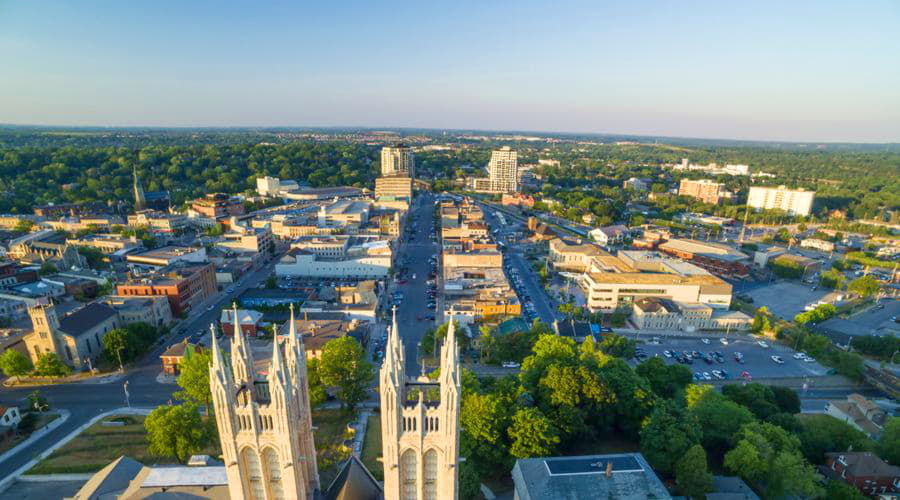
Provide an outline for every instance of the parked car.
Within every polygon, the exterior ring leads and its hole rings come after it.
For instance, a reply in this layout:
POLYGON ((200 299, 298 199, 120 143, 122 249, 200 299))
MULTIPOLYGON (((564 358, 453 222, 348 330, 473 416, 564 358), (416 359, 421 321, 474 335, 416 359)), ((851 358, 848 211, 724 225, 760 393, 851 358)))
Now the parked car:
POLYGON ((500 365, 504 368, 519 368, 521 364, 514 362, 504 362, 500 365))
POLYGON ((772 355, 771 357, 770 355, 770 359, 777 364, 784 364, 784 361, 781 357, 776 355, 772 355))
POLYGON ((709 372, 703 372, 703 376, 704 380, 708 381, 712 380, 712 378, 709 372))
POLYGON ((729 345, 729 341, 725 338, 723 337, 719 339, 720 343, 724 345, 729 345))
POLYGON ((757 342, 757 343, 760 347, 765 348, 769 348, 769 344, 766 342, 762 340, 758 341, 757 342))
POLYGON ((701 342, 706 345, 708 345, 710 344, 710 340, 707 338, 701 338, 701 342))

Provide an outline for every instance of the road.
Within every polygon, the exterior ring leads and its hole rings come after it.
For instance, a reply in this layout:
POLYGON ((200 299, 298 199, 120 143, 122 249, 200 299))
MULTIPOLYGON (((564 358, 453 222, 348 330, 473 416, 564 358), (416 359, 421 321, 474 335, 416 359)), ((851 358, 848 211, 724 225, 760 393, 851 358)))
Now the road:
MULTIPOLYGON (((125 376, 112 382, 103 384, 87 382, 39 387, 40 392, 47 400, 51 408, 68 409, 71 414, 67 421, 29 446, 0 463, 0 478, 9 475, 44 450, 99 414, 126 405, 123 385, 127 380, 131 405, 137 407, 155 407, 172 399, 172 394, 178 388, 174 385, 157 383, 156 378, 161 370, 160 354, 169 346, 195 332, 208 329, 210 323, 218 318, 222 306, 227 306, 246 289, 256 286, 271 274, 278 259, 277 255, 271 261, 236 284, 232 293, 220 293, 199 307, 158 347, 146 355, 134 367, 127 370, 125 376), (213 309, 207 310, 211 304, 213 309)), ((0 405, 20 407, 35 388, 8 389, 3 387, 0 391, 0 405)))
POLYGON ((434 197, 429 193, 422 192, 415 200, 409 214, 413 229, 410 237, 401 243, 401 257, 407 262, 404 277, 408 283, 395 287, 404 293, 404 298, 397 310, 397 320, 400 333, 404 346, 407 365, 406 370, 408 375, 418 374, 422 368, 417 362, 419 345, 426 329, 435 325, 431 322, 417 319, 430 312, 426 305, 429 301, 427 281, 430 270, 428 258, 438 252, 438 245, 431 241, 433 223, 434 197))
MULTIPOLYGON (((522 280, 524 290, 530 298, 541 321, 549 325, 553 324, 554 320, 562 318, 540 284, 537 275, 522 254, 518 245, 511 244, 507 238, 508 228, 501 224, 491 206, 486 204, 482 204, 486 220, 490 228, 499 230, 496 236, 496 240, 504 245, 507 249, 504 255, 504 261, 512 266, 518 273, 522 280)), ((520 301, 524 307, 524 302, 521 298, 521 289, 516 292, 520 294, 520 301)))

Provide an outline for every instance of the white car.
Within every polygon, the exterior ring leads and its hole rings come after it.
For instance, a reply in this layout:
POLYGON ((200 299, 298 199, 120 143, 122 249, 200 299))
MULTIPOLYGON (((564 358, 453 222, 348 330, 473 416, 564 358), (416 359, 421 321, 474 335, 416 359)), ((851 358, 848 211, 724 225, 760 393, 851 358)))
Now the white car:
POLYGON ((502 365, 503 368, 518 368, 520 367, 520 363, 510 362, 503 362, 502 365))
POLYGON ((729 343, 729 341, 725 338, 724 337, 719 339, 720 343, 724 345, 728 345, 729 343))
POLYGON ((710 344, 710 340, 707 338, 701 338, 701 342, 706 345, 708 345, 710 344))
POLYGON ((803 359, 807 356, 804 353, 800 352, 796 353, 793 356, 794 359, 803 359))
POLYGON ((672 353, 668 350, 664 350, 664 352, 663 353, 666 358, 670 358, 672 357, 672 353))
POLYGON ((708 381, 712 380, 712 377, 709 372, 703 372, 703 376, 704 380, 708 381))
POLYGON ((770 359, 777 364, 784 364, 784 360, 779 356, 775 355, 771 356, 770 355, 770 359))
POLYGON ((769 344, 764 341, 761 340, 757 342, 758 345, 763 348, 769 348, 769 344))
POLYGON ((815 362, 817 361, 813 358, 808 356, 805 356, 803 359, 804 362, 811 363, 815 362))

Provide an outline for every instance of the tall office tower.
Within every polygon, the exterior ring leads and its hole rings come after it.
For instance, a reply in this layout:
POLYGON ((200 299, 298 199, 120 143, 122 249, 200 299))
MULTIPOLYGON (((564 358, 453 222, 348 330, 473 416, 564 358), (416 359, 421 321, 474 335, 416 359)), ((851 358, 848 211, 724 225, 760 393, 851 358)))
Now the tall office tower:
POLYGON ((406 378, 403 347, 400 341, 395 309, 384 360, 380 373, 380 386, 382 425, 382 459, 384 467, 384 498, 406 500, 458 500, 459 434, 459 418, 461 387, 461 372, 455 334, 452 319, 441 352, 440 373, 437 383, 424 374, 416 379, 406 378))
POLYGON ((749 191, 747 203, 749 207, 760 209, 777 209, 782 210, 792 215, 798 215, 805 216, 811 213, 815 195, 815 191, 807 191, 802 189, 794 190, 788 189, 784 186, 780 186, 776 188, 770 187, 751 187, 749 191))
POLYGON ((414 155, 411 148, 404 144, 400 143, 392 147, 386 146, 382 148, 381 159, 382 176, 407 176, 411 178, 415 178, 415 164, 414 155))
POLYGON ((210 369, 210 387, 225 465, 230 499, 313 499, 319 487, 319 482, 308 392, 306 357, 301 337, 295 331, 292 307, 289 333, 281 344, 275 338, 272 357, 265 377, 257 376, 251 350, 239 325, 235 329, 232 341, 230 365, 225 364, 212 325, 212 363, 210 369))
POLYGON ((517 152, 507 146, 492 152, 491 159, 488 167, 491 191, 502 193, 510 193, 519 191, 517 164, 517 152))
POLYGON ((725 185, 708 179, 696 180, 682 179, 680 183, 678 195, 689 196, 700 200, 705 203, 716 204, 725 196, 725 185))
POLYGON ((133 188, 135 200, 135 211, 140 211, 146 209, 146 200, 144 192, 141 185, 135 167, 133 170, 133 179, 134 183, 133 188))

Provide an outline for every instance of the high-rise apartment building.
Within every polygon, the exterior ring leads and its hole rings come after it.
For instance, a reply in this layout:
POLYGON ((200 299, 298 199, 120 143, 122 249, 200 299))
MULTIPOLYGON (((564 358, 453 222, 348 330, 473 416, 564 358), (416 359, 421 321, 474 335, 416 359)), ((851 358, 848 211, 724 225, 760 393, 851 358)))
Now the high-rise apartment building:
POLYGON ((415 178, 415 164, 414 155, 411 148, 404 144, 400 143, 392 147, 386 146, 382 148, 381 157, 381 168, 382 176, 393 176, 397 175, 415 178))
POLYGON ((796 215, 805 216, 811 213, 815 195, 815 191, 807 191, 802 189, 794 190, 788 189, 784 186, 775 187, 751 187, 749 193, 747 202, 750 207, 760 209, 777 209, 782 210, 792 215, 796 215))
POLYGON ((498 150, 494 150, 488 167, 490 182, 490 190, 494 192, 505 193, 517 192, 519 188, 518 181, 517 152, 507 146, 498 150))
POLYGON ((700 200, 706 203, 716 204, 724 197, 726 192, 724 184, 715 182, 707 179, 697 180, 682 179, 679 188, 679 195, 692 197, 700 200))

